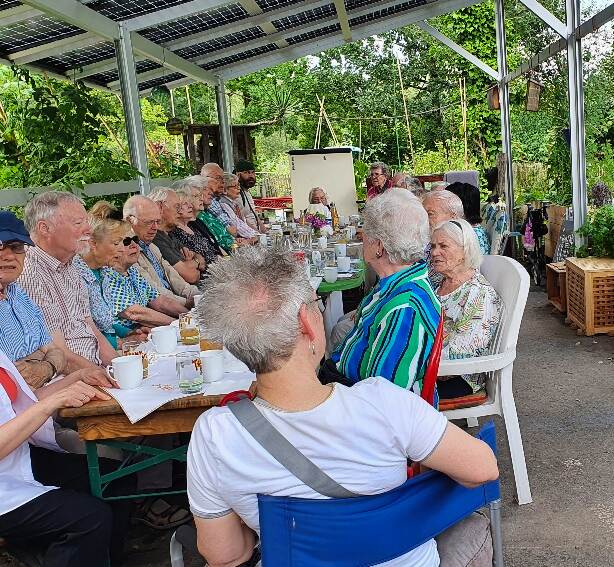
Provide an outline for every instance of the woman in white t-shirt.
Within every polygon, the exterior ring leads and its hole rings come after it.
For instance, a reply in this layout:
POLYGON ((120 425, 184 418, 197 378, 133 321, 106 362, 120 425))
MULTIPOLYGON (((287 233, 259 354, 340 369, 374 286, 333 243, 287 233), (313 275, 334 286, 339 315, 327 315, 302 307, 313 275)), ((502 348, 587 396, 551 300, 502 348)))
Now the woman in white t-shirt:
MULTIPOLYGON (((446 421, 445 417, 412 393, 399 388, 383 379, 369 378, 349 388, 339 384, 321 385, 315 373, 325 349, 325 336, 319 302, 300 265, 289 255, 250 247, 211 267, 198 313, 205 338, 221 342, 257 375, 258 393, 255 403, 272 425, 308 458, 351 492, 374 495, 394 488, 405 482, 407 458, 440 471, 466 485, 473 486, 498 478, 496 459, 488 446, 446 421)), ((305 485, 264 450, 239 423, 228 408, 222 407, 205 412, 194 427, 188 457, 188 494, 198 533, 198 547, 210 566, 238 565, 251 560, 259 527, 257 494, 314 498, 324 498, 305 485)), ((433 539, 385 565, 432 567, 439 565, 438 551, 433 539)))

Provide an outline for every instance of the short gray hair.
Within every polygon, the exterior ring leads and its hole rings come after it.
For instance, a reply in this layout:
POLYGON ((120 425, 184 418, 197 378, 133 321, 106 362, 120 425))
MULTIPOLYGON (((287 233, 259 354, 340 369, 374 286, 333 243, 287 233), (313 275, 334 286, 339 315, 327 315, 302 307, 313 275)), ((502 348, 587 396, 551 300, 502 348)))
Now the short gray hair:
POLYGON ((238 175, 230 173, 224 173, 224 187, 226 188, 231 185, 235 184, 239 182, 239 178, 238 175))
POLYGON ((409 192, 400 188, 393 188, 370 200, 366 204, 363 212, 364 224, 364 233, 371 241, 376 240, 380 241, 388 255, 390 262, 397 264, 409 264, 424 258, 425 249, 429 241, 429 230, 428 217, 419 200, 409 192))
POLYGON ((327 198, 327 194, 325 190, 321 187, 314 187, 309 191, 308 198, 309 203, 311 204, 311 202, 313 195, 316 191, 322 191, 325 197, 327 198))
POLYGON ((411 176, 412 175, 404 175, 400 181, 396 186, 408 190, 413 194, 418 197, 420 197, 426 192, 423 185, 419 179, 411 176))
POLYGON ((375 169, 380 168, 385 176, 389 178, 391 177, 391 168, 385 163, 380 161, 376 161, 371 164, 369 169, 371 170, 375 169))
POLYGON ((84 205, 82 200, 71 192, 53 190, 41 193, 33 197, 26 205, 24 213, 24 224, 29 233, 36 233, 38 223, 41 221, 51 221, 63 203, 78 203, 84 205))
POLYGON ((431 191, 424 196, 423 203, 427 201, 436 201, 443 211, 447 212, 455 218, 460 219, 464 219, 464 208, 461 199, 453 193, 445 189, 438 191, 431 191))
POLYGON ((314 292, 302 266, 291 254, 254 247, 244 247, 231 256, 209 266, 209 275, 203 286, 203 297, 197 308, 197 315, 202 334, 206 339, 221 343, 235 356, 256 373, 266 373, 278 369, 294 352, 299 334, 298 313, 302 305, 311 302, 314 292))
POLYGON ((148 198, 154 202, 158 203, 161 202, 165 202, 170 194, 176 194, 175 190, 165 187, 156 187, 152 192, 148 194, 148 198))
POLYGON ((172 189, 176 191, 179 194, 190 194, 190 191, 195 190, 201 191, 204 184, 204 178, 200 175, 193 175, 177 181, 172 184, 172 189))
POLYGON ((450 238, 459 246, 463 248, 464 264, 466 268, 478 269, 481 266, 482 256, 477 236, 473 227, 465 219, 449 220, 439 224, 433 231, 433 233, 440 231, 450 238))
POLYGON ((436 191, 441 190, 446 188, 451 184, 445 181, 436 181, 431 184, 431 191, 436 191), (442 189, 437 189, 440 188, 442 189))
POLYGON ((123 207, 123 215, 124 219, 128 219, 128 217, 133 216, 138 218, 138 214, 139 204, 147 202, 153 202, 149 198, 143 195, 133 195, 126 200, 123 207))

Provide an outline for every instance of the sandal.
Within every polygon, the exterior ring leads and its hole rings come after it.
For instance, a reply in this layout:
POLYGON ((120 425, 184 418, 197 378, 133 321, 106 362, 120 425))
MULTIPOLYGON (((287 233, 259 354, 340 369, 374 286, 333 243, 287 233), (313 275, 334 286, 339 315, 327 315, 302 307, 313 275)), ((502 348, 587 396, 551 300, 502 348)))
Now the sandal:
POLYGON ((135 519, 137 521, 157 530, 166 530, 173 529, 192 520, 192 514, 187 510, 177 505, 172 505, 161 498, 146 501, 140 508, 135 519))

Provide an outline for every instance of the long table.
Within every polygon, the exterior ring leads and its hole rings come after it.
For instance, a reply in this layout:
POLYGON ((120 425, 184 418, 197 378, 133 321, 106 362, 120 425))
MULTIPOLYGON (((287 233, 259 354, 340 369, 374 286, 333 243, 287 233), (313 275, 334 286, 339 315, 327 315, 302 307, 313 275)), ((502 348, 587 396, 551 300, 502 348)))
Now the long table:
MULTIPOLYGON (((60 417, 76 420, 78 436, 85 441, 91 490, 94 496, 108 500, 143 498, 145 496, 184 493, 186 490, 170 490, 148 494, 144 493, 105 497, 104 492, 109 483, 116 479, 132 474, 170 460, 186 461, 188 444, 169 450, 165 450, 125 440, 138 437, 191 432, 197 419, 205 411, 220 404, 224 395, 203 396, 201 393, 169 402, 138 422, 131 424, 118 403, 113 399, 106 401, 93 401, 79 408, 70 408, 59 410, 60 417), (117 470, 101 476, 98 455, 98 445, 105 445, 136 454, 149 456, 143 460, 130 464, 122 464, 117 470)), ((252 395, 256 390, 255 381, 250 388, 252 395)))

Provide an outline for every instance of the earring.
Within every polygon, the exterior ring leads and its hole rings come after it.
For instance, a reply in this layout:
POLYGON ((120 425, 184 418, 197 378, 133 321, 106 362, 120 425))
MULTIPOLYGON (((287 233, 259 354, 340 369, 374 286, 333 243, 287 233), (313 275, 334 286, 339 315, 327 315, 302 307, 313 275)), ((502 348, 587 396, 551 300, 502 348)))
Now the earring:
POLYGON ((380 251, 376 252, 376 256, 377 258, 381 258, 383 256, 383 252, 378 252, 380 251))
POLYGON ((313 356, 314 355, 315 357, 315 344, 316 343, 312 342, 310 344, 310 348, 313 356))

